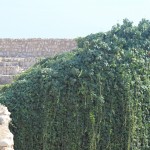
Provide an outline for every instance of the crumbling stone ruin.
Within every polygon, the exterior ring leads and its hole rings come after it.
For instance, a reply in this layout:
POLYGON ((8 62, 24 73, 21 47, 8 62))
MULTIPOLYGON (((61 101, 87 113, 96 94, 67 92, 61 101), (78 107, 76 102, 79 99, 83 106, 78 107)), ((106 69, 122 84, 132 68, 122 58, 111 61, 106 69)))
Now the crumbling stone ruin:
POLYGON ((57 54, 73 50, 74 49, 77 47, 77 44, 75 40, 69 39, 0 39, 0 85, 3 85, 12 82, 14 76, 24 71, 30 67, 34 64, 40 59, 56 55, 57 54))
POLYGON ((13 139, 13 135, 10 131, 9 128, 9 122, 11 121, 10 117, 10 113, 7 108, 7 107, 4 106, 0 104, 0 150, 14 150, 13 147, 14 144, 13 139))

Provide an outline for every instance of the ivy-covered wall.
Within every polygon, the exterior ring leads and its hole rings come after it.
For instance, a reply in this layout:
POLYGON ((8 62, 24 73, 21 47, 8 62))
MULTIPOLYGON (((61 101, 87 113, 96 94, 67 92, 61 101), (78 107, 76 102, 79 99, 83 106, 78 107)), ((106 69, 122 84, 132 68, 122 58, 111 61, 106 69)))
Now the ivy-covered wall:
POLYGON ((150 146, 150 89, 150 59, 149 55, 150 47, 150 22, 143 19, 137 26, 133 26, 131 22, 125 19, 122 25, 117 24, 109 31, 105 33, 92 34, 84 38, 77 38, 79 48, 72 52, 46 59, 32 67, 32 68, 17 78, 14 83, 1 89, 0 98, 0 102, 5 104, 12 113, 13 123, 12 130, 15 136, 15 150, 28 150, 32 149, 37 150, 149 150, 150 146))

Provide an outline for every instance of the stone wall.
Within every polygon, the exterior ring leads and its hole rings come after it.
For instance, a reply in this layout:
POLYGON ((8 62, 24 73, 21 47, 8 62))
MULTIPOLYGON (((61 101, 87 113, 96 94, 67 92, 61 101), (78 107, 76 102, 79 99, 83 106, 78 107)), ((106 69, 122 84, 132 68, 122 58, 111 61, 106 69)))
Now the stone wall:
POLYGON ((0 150, 14 150, 13 147, 14 146, 13 135, 10 131, 9 128, 9 122, 11 121, 10 117, 10 113, 6 107, 0 104, 0 150))
POLYGON ((42 58, 50 57, 64 52, 70 51, 76 48, 77 46, 77 44, 75 40, 71 39, 0 39, 0 85, 6 84, 11 82, 13 80, 14 76, 24 71, 30 67, 42 58))
POLYGON ((61 53, 67 51, 69 51, 75 48, 76 48, 76 44, 75 40, 67 39, 0 39, 0 57, 39 57, 44 56, 42 57, 52 56, 56 54, 61 53))

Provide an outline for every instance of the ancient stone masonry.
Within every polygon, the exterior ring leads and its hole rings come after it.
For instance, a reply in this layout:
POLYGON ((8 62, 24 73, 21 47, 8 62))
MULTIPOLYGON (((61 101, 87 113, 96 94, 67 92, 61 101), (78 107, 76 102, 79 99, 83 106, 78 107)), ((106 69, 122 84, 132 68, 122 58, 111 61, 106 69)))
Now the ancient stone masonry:
POLYGON ((13 135, 10 131, 9 128, 9 122, 11 121, 10 117, 10 113, 6 107, 0 104, 0 150, 14 150, 13 147, 14 146, 13 135))
POLYGON ((0 39, 0 85, 10 83, 13 79, 14 76, 24 71, 30 67, 37 62, 40 58, 44 58, 56 55, 57 54, 73 50, 74 49, 77 47, 77 44, 75 40, 69 39, 0 39))

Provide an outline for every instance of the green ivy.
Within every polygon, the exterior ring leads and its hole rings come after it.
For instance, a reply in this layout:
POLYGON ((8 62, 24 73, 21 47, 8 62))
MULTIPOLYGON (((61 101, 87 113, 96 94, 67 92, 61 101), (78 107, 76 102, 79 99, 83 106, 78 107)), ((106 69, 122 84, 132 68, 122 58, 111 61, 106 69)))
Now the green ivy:
POLYGON ((17 78, 15 82, 7 87, 2 87, 0 95, 0 102, 6 105, 12 113, 13 122, 11 128, 14 134, 15 146, 15 150, 61 150, 150 150, 150 61, 149 57, 150 45, 150 22, 144 19, 135 27, 129 20, 125 19, 122 25, 118 24, 109 31, 105 33, 92 34, 84 38, 77 38, 78 49, 71 52, 46 59, 38 63, 29 70, 17 78))

